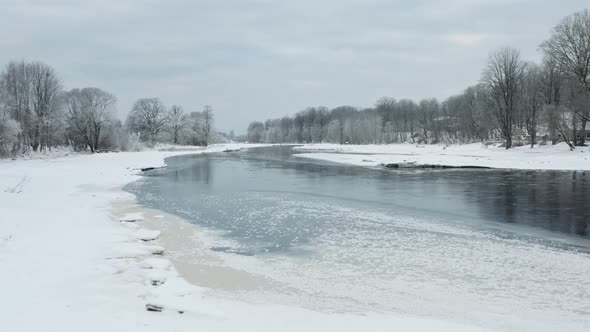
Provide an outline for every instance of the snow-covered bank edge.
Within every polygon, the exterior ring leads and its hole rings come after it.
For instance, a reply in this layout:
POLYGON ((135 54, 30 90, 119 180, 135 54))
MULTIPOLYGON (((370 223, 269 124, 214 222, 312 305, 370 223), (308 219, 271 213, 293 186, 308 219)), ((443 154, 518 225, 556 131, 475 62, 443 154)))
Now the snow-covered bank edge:
POLYGON ((440 145, 422 145, 402 144, 380 145, 347 145, 325 144, 305 144, 294 148, 302 153, 295 155, 299 157, 327 161, 349 165, 373 167, 395 164, 399 164, 411 166, 430 165, 437 165, 455 167, 469 166, 504 169, 541 170, 590 170, 590 147, 580 147, 573 151, 564 143, 554 145, 536 146, 532 149, 528 146, 515 148, 508 150, 495 146, 488 146, 477 143, 471 144, 446 146, 440 145))
MULTIPOLYGON (((256 305, 213 299, 203 294, 203 289, 188 283, 165 258, 167 249, 158 246, 157 239, 166 230, 142 227, 136 211, 128 211, 123 215, 111 215, 113 202, 129 200, 133 196, 121 190, 124 185, 140 178, 139 168, 163 166, 165 158, 181 154, 202 153, 206 151, 148 151, 135 153, 118 153, 94 155, 74 155, 53 159, 0 161, 0 255, 2 298, 0 312, 4 313, 1 328, 7 331, 102 331, 193 331, 197 329, 212 331, 240 330, 245 331, 357 330, 388 331, 393 327, 413 331, 437 330, 458 331, 474 331, 479 329, 453 323, 427 319, 371 314, 364 316, 323 314, 295 307, 256 305), (19 191, 11 192, 4 189, 14 187, 22 178, 27 179, 19 191), (155 313, 145 309, 159 310, 163 312, 155 313)), ((246 147, 241 145, 236 147, 218 146, 209 148, 206 153, 246 147)))
MULTIPOLYGON (((115 320, 123 313, 139 307, 156 310, 166 304, 171 312, 184 313, 183 305, 178 298, 192 294, 199 297, 199 290, 185 282, 161 255, 163 249, 151 243, 159 237, 160 231, 140 228, 128 217, 110 219, 108 212, 113 202, 132 195, 122 192, 123 186, 140 178, 140 169, 146 166, 157 167, 165 165, 164 158, 184 154, 207 153, 241 149, 249 146, 232 144, 213 146, 207 149, 198 148, 160 151, 96 154, 66 154, 14 160, 0 160, 0 264, 4 273, 0 273, 0 284, 8 288, 2 292, 4 301, 0 304, 0 311, 7 313, 15 312, 2 325, 12 331, 35 330, 34 322, 23 318, 31 314, 47 318, 48 326, 67 327, 65 315, 71 314, 72 301, 86 303, 84 307, 74 308, 79 311, 87 310, 90 319, 105 316, 115 320), (105 299, 97 301, 97 293, 105 299)), ((192 310, 202 315, 212 310, 192 310)), ((101 318, 106 327, 113 323, 101 318)), ((130 327, 141 322, 128 321, 130 327)))
POLYGON ((223 254, 209 250, 208 241, 215 241, 215 235, 209 236, 211 232, 178 216, 164 211, 143 206, 137 200, 133 194, 129 194, 129 199, 115 201, 111 212, 113 220, 132 220, 131 223, 124 223, 125 226, 133 228, 159 232, 158 237, 154 242, 160 250, 157 255, 170 261, 172 265, 183 278, 191 284, 210 290, 215 293, 219 290, 226 294, 233 291, 244 292, 255 290, 266 290, 277 289, 278 284, 273 284, 265 277, 240 270, 237 270, 226 264, 223 254))

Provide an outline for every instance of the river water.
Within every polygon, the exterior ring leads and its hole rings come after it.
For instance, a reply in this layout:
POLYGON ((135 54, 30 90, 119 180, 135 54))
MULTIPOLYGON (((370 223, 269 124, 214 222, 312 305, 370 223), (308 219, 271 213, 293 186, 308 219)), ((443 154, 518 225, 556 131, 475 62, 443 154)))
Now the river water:
POLYGON ((459 321, 502 330, 590 330, 590 174, 579 172, 484 170, 394 170, 354 167, 296 157, 291 146, 250 149, 228 153, 180 156, 167 159, 165 169, 148 172, 143 179, 127 186, 143 205, 175 214, 209 231, 209 250, 224 256, 228 264, 290 286, 299 305, 332 312, 391 312, 459 321))

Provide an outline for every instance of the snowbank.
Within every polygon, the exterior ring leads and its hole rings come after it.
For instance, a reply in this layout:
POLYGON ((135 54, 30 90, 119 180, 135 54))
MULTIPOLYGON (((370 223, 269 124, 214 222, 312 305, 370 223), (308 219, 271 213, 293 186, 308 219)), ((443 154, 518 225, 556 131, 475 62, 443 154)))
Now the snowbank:
POLYGON ((406 331, 484 331, 479 328, 428 319, 376 314, 362 316, 325 314, 293 307, 256 305, 218 299, 206 295, 201 288, 186 282, 166 259, 165 249, 158 246, 159 231, 146 229, 134 222, 121 222, 121 219, 137 219, 138 214, 110 216, 109 212, 114 201, 129 200, 131 195, 120 190, 123 185, 138 178, 139 168, 162 166, 164 158, 183 153, 200 153, 240 149, 245 145, 230 144, 213 146, 201 151, 154 151, 64 156, 60 158, 0 161, 0 314, 0 331, 196 331, 301 331, 305 330, 328 331, 390 331, 394 329, 406 331), (151 235, 152 241, 146 242, 138 234, 151 235), (162 312, 147 311, 153 309, 163 308, 162 312))
POLYGON ((513 169, 566 170, 590 170, 590 148, 581 147, 571 152, 565 143, 554 145, 537 146, 533 149, 528 146, 515 148, 508 150, 495 146, 485 146, 476 142, 476 144, 454 145, 446 147, 442 145, 420 145, 402 144, 380 145, 347 145, 325 144, 308 144, 295 148, 301 150, 310 152, 296 155, 301 157, 360 166, 378 166, 383 164, 414 163, 424 165, 471 166, 513 169))

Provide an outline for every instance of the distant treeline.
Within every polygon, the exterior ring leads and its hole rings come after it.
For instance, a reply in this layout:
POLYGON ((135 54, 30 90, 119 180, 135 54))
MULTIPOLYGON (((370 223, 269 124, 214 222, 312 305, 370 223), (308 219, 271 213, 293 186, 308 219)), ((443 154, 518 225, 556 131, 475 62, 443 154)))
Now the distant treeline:
POLYGON ((95 152, 103 150, 135 150, 141 148, 142 144, 152 145, 158 142, 193 145, 207 145, 212 142, 230 140, 226 135, 215 132, 213 126, 213 109, 208 105, 200 112, 185 113, 181 106, 173 105, 168 108, 157 98, 142 98, 136 101, 124 124, 116 116, 116 97, 107 91, 92 87, 64 91, 60 78, 53 68, 41 62, 12 61, 0 73, 0 155, 14 155, 31 151, 45 151, 57 146, 69 146, 76 150, 95 152))
POLYGON ((396 142, 427 143, 446 142, 450 143, 495 140, 503 140, 506 148, 527 143, 533 146, 538 142, 552 142, 565 141, 573 150, 576 145, 584 145, 587 137, 586 128, 590 115, 590 10, 583 10, 567 17, 553 29, 550 38, 539 46, 544 58, 541 64, 523 61, 518 50, 510 48, 503 48, 492 53, 479 83, 466 89, 460 94, 441 101, 433 98, 416 102, 408 99, 380 98, 373 107, 361 109, 350 106, 343 106, 332 109, 324 107, 311 107, 292 116, 251 123, 248 128, 247 136, 248 142, 295 143, 385 144, 396 142))

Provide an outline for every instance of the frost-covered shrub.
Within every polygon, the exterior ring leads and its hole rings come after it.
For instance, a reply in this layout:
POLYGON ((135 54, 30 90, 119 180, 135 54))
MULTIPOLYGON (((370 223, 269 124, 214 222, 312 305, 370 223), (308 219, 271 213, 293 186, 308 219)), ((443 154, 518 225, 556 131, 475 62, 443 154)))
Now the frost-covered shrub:
POLYGON ((119 144, 118 144, 121 151, 129 151, 136 152, 140 151, 144 149, 144 145, 141 141, 139 133, 125 133, 119 137, 119 144))
POLYGON ((495 143, 491 141, 486 141, 482 144, 486 147, 493 146, 495 143))
POLYGON ((18 136, 21 132, 21 128, 18 122, 10 118, 6 117, 0 117, 0 155, 7 155, 12 147, 18 140, 18 136))

